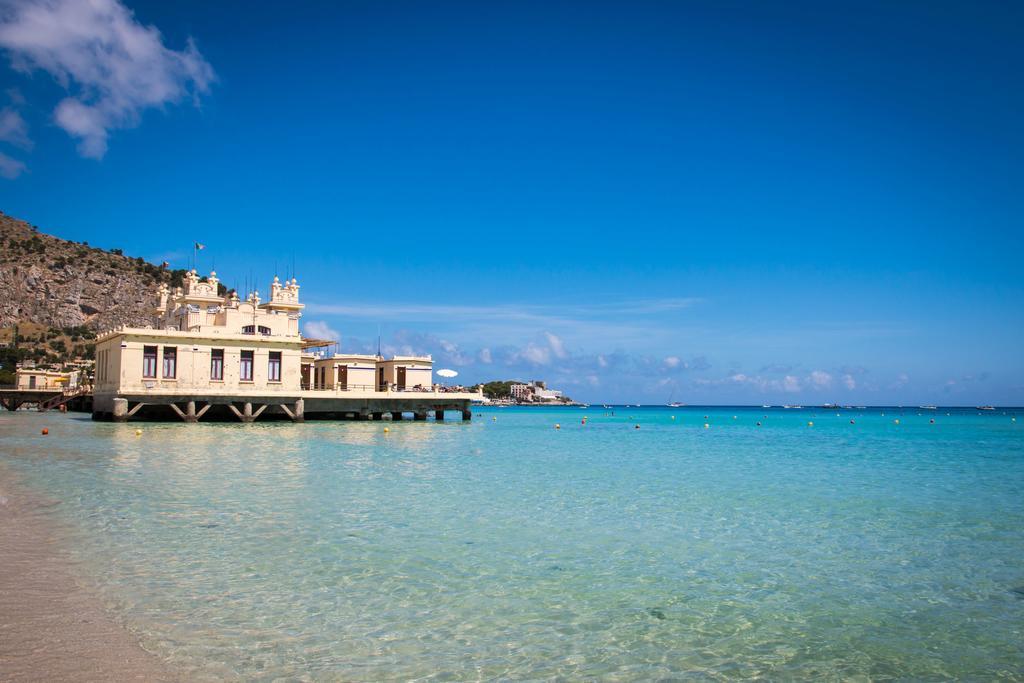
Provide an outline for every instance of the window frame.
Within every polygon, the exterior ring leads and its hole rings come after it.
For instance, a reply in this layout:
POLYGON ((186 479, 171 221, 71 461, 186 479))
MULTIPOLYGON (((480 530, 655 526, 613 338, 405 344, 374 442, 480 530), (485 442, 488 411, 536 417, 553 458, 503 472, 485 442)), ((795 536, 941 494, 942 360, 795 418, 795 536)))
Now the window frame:
POLYGON ((281 351, 270 351, 268 358, 268 382, 280 383, 281 381, 282 360, 283 360, 281 351))
POLYGON ((255 354, 255 350, 241 350, 239 358, 240 362, 239 369, 239 382, 253 382, 255 354))
POLYGON ((161 351, 161 377, 164 379, 177 379, 176 375, 177 347, 173 347, 164 346, 161 351), (170 372, 167 371, 169 367, 170 372))
POLYGON ((158 346, 143 346, 143 364, 142 375, 143 379, 157 379, 158 357, 158 346))
POLYGON ((225 349, 211 349, 210 370, 210 381, 224 381, 224 361, 225 349))

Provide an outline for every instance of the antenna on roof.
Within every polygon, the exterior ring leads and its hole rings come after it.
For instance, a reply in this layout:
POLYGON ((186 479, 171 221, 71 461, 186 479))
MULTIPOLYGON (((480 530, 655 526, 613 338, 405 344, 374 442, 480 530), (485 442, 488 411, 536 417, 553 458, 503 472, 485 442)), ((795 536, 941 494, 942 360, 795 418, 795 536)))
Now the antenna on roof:
POLYGON ((381 338, 380 325, 378 325, 378 335, 377 356, 382 359, 381 350, 381 338))

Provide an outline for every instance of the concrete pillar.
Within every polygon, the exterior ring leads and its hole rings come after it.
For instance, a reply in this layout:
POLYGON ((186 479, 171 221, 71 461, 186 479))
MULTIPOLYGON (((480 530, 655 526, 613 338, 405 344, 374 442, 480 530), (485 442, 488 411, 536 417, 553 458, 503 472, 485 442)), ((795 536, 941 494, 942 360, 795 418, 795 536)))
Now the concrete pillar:
POLYGON ((293 412, 293 422, 304 422, 304 399, 298 398, 295 402, 293 412))
POLYGON ((472 416, 472 411, 469 409, 462 409, 461 413, 463 421, 467 421, 471 420, 472 416))
POLYGON ((427 411, 422 411, 420 412, 414 412, 414 421, 425 421, 427 418, 427 411))
POLYGON ((198 422, 198 418, 196 414, 196 408, 194 400, 189 400, 186 405, 185 421, 191 423, 198 422))
POLYGON ((242 422, 247 423, 253 422, 254 418, 253 419, 252 402, 245 402, 242 417, 242 422))
POLYGON ((367 409, 362 409, 358 414, 356 419, 364 421, 366 420, 370 420, 371 416, 367 409))
POLYGON ((443 408, 435 408, 434 411, 436 421, 444 421, 445 417, 443 408))
POLYGON ((121 398, 113 398, 113 409, 112 418, 114 422, 126 422, 128 418, 128 403, 127 399, 121 398))
POLYGON ((404 417, 402 411, 391 411, 391 419, 394 421, 402 421, 404 417))
POLYGON ((372 413, 373 417, 371 418, 375 421, 379 421, 383 419, 383 413, 381 412, 376 412, 372 413))

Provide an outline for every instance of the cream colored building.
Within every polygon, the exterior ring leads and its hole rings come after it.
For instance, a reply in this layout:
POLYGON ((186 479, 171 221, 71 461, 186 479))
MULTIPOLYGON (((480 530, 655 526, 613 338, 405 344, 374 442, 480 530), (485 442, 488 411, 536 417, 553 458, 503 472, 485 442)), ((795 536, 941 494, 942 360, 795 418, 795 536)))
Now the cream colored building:
POLYGON ((65 372, 34 368, 18 367, 15 372, 16 378, 16 388, 20 390, 58 390, 74 388, 79 385, 79 371, 65 372))
MULTIPOLYGON (((212 404, 227 406, 239 416, 249 415, 250 403, 301 418, 304 407, 312 400, 326 413, 351 412, 351 400, 374 401, 441 398, 447 407, 458 401, 481 400, 482 394, 455 395, 434 386, 431 357, 404 356, 387 359, 373 355, 335 354, 327 357, 309 350, 333 345, 334 340, 311 340, 301 337, 299 322, 304 305, 300 302, 299 285, 294 278, 282 284, 275 276, 266 303, 255 292, 242 301, 236 294, 219 295, 216 272, 203 281, 194 270, 186 274, 183 286, 171 290, 164 284, 158 289, 152 327, 124 327, 104 332, 97 338, 93 403, 94 415, 125 416, 117 401, 136 402, 136 411, 140 405, 171 405, 182 417, 198 419, 212 404), (350 400, 343 405, 331 399, 350 400)), ((389 411, 374 409, 373 414, 389 411)))
POLYGON ((237 394, 294 393, 299 390, 303 341, 299 333, 299 318, 303 305, 299 301, 299 286, 294 279, 282 286, 275 276, 269 301, 262 303, 257 292, 241 301, 235 293, 224 296, 217 295, 218 280, 215 272, 204 283, 193 270, 186 275, 184 286, 171 291, 165 284, 158 289, 153 328, 121 328, 101 334, 97 339, 94 387, 94 401, 128 392, 237 394))

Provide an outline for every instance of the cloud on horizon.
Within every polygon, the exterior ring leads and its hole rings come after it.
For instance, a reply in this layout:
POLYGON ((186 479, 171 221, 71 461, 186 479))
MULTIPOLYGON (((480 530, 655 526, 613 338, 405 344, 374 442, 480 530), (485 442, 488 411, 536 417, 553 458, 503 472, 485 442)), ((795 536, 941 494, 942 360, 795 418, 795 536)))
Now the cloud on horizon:
POLYGON ((39 69, 49 74, 70 94, 55 107, 53 114, 55 123, 78 141, 78 151, 83 157, 100 159, 106 154, 110 131, 137 126, 144 110, 179 102, 190 94, 197 104, 198 96, 207 92, 215 79, 214 70, 199 52, 194 41, 189 38, 184 49, 179 51, 167 48, 157 27, 140 25, 131 11, 117 0, 91 0, 87 2, 72 0, 6 0, 0 20, 0 46, 7 51, 12 69, 28 74, 39 69))

